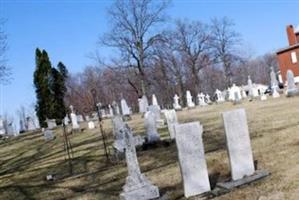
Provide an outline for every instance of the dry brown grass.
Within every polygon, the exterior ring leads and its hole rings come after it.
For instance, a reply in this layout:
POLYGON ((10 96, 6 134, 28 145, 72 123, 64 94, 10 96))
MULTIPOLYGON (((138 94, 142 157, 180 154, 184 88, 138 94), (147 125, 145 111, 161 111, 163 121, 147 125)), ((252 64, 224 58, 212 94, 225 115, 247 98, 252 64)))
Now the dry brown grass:
MULTIPOLYGON (((54 141, 44 142, 42 135, 38 133, 29 133, 8 141, 0 142, 0 198, 5 200, 34 199, 50 200, 59 199, 118 199, 127 174, 125 162, 115 165, 106 165, 102 143, 98 130, 88 131, 70 136, 74 152, 74 175, 69 177, 67 164, 64 159, 63 141, 61 137, 61 130, 56 129, 55 133, 57 137, 54 141), (50 173, 56 174, 57 180, 53 182, 45 182, 45 176, 50 173)), ((229 168, 225 144, 224 131, 221 116, 221 112, 241 107, 246 108, 254 157, 258 162, 259 169, 265 169, 272 173, 270 177, 235 190, 225 195, 215 198, 228 200, 233 199, 263 200, 268 199, 286 199, 295 200, 299 198, 299 97, 289 98, 283 98, 271 99, 265 102, 258 101, 250 102, 244 101, 241 105, 234 106, 230 103, 227 103, 178 112, 178 118, 181 123, 198 120, 204 127, 204 142, 209 173, 212 176, 219 175, 218 180, 224 179, 229 176, 229 168)), ((162 194, 166 193, 169 199, 184 199, 175 143, 167 147, 161 147, 144 151, 138 151, 138 158, 142 171, 152 182, 158 186, 162 194)), ((144 134, 143 121, 140 115, 134 115, 133 120, 129 122, 135 134, 144 134)), ((105 120, 105 129, 109 137, 109 146, 112 142, 110 121, 105 120)), ((160 130, 163 140, 169 137, 165 128, 160 130)))

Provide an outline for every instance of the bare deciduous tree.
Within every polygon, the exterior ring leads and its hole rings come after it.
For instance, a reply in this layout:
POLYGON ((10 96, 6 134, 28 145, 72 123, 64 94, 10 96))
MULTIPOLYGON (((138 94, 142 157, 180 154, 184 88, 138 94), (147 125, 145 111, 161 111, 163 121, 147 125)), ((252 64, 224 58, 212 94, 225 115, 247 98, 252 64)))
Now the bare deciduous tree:
POLYGON ((207 66, 211 64, 210 53, 210 49, 209 42, 210 38, 208 26, 198 21, 188 22, 190 21, 182 21, 180 20, 176 22, 176 28, 174 32, 173 30, 172 36, 173 40, 172 43, 178 52, 180 53, 184 63, 192 77, 192 80, 194 87, 195 92, 200 92, 200 85, 199 74, 200 70, 207 66))
POLYGON ((168 1, 142 0, 116 0, 112 7, 108 12, 110 19, 111 29, 101 40, 102 44, 119 49, 122 56, 126 61, 129 57, 130 62, 134 61, 134 65, 137 69, 140 77, 142 94, 146 94, 146 88, 145 81, 146 83, 145 69, 147 60, 150 56, 153 45, 159 40, 161 36, 156 30, 157 26, 166 20, 164 13, 169 3, 168 1))
POLYGON ((213 48, 214 52, 214 58, 217 62, 222 64, 224 70, 226 81, 226 87, 231 86, 232 82, 234 61, 239 59, 238 53, 236 48, 240 43, 240 34, 236 32, 233 28, 234 27, 234 23, 229 19, 225 17, 221 19, 216 18, 212 20, 211 25, 211 47, 213 48))

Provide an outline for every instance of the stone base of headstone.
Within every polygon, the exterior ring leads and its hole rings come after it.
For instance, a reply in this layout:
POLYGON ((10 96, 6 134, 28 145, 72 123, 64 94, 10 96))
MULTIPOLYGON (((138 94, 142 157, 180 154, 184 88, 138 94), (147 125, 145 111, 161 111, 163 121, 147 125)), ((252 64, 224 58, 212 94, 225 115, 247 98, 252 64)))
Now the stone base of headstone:
POLYGON ((124 190, 120 195, 120 199, 123 200, 147 200, 157 198, 160 196, 158 187, 150 183, 150 182, 142 173, 141 175, 142 183, 140 184, 134 185, 133 186, 129 176, 127 179, 126 185, 122 188, 124 188, 124 190))
POLYGON ((217 183, 217 187, 219 187, 228 190, 232 190, 234 188, 239 187, 243 185, 248 184, 255 181, 259 180, 270 175, 270 173, 264 170, 257 170, 253 175, 244 177, 244 178, 238 180, 219 183, 217 183))
POLYGON ((299 95, 299 89, 297 88, 293 88, 295 89, 289 89, 286 91, 286 95, 287 97, 291 97, 299 95))

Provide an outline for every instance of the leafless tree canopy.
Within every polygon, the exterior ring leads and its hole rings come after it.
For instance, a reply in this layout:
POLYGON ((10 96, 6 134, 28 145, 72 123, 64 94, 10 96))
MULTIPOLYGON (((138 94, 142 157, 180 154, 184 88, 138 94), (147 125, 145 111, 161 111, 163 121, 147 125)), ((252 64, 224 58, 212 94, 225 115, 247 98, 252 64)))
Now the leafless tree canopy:
POLYGON ((110 18, 111 30, 101 39, 101 43, 108 46, 117 48, 120 52, 123 59, 127 61, 127 64, 136 69, 141 82, 141 90, 144 95, 146 92, 146 78, 145 69, 148 60, 151 56, 152 48, 155 43, 161 39, 160 33, 156 31, 159 25, 165 22, 165 17, 164 12, 168 5, 168 1, 142 0, 116 0, 114 4, 108 13, 110 18))
POLYGON ((139 97, 145 93, 148 97, 155 93, 161 106, 167 108, 172 106, 174 94, 178 94, 185 104, 185 95, 187 88, 194 95, 201 92, 207 93, 212 97, 216 89, 224 90, 233 83, 240 85, 246 84, 248 75, 250 75, 255 83, 269 84, 270 66, 278 70, 275 54, 271 53, 255 58, 246 57, 239 52, 242 43, 241 36, 235 29, 233 21, 227 18, 216 18, 206 23, 200 21, 178 20, 166 29, 163 25, 166 19, 165 10, 170 3, 167 1, 145 0, 116 0, 109 11, 110 23, 110 31, 101 38, 101 44, 119 49, 120 55, 107 62, 103 62, 98 54, 92 57, 96 64, 86 67, 82 73, 72 75, 69 80, 67 102, 72 105, 82 114, 93 111, 93 101, 90 89, 96 89, 96 101, 106 105, 110 104, 114 101, 120 101, 121 98, 125 98, 130 106, 136 111, 139 97))

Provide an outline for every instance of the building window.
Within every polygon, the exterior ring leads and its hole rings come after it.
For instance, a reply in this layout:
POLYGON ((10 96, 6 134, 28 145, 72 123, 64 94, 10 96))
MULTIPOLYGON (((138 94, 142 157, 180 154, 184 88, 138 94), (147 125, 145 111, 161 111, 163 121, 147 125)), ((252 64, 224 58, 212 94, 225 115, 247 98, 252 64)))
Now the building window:
POLYGON ((296 52, 292 52, 291 55, 291 59, 293 64, 296 63, 297 63, 297 57, 296 52))

